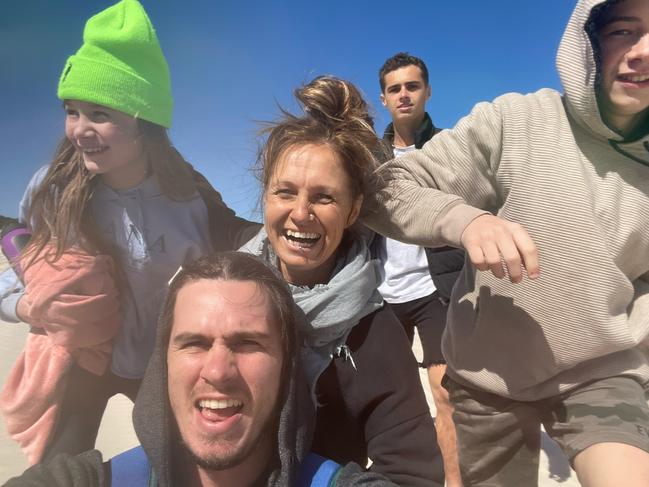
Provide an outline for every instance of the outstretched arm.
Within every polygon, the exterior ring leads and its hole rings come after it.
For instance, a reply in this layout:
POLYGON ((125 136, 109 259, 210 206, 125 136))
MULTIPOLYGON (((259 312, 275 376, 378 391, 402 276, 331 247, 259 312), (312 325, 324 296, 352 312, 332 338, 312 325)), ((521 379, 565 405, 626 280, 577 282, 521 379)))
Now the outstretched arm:
POLYGON ((508 275, 513 282, 520 282, 523 265, 530 277, 538 276, 538 255, 532 239, 520 225, 495 216, 507 196, 507 187, 498 178, 503 139, 502 134, 503 124, 498 103, 480 103, 452 129, 443 131, 427 142, 421 150, 410 153, 383 165, 377 175, 378 190, 369 199, 365 223, 376 231, 392 238, 428 247, 447 245, 465 248, 472 263, 480 270, 491 270, 498 278, 508 275))

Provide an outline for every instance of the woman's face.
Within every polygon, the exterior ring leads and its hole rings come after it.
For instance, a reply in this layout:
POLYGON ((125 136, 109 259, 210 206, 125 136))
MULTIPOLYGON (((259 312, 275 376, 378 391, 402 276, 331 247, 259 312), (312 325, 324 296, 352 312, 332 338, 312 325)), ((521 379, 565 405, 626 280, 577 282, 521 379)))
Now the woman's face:
POLYGON ((328 281, 335 264, 336 251, 342 239, 345 229, 354 223, 359 213, 363 197, 352 197, 351 182, 338 155, 325 144, 309 144, 290 147, 283 152, 276 164, 264 194, 265 214, 265 226, 271 243, 279 259, 281 272, 286 280, 293 284, 311 286, 328 281))

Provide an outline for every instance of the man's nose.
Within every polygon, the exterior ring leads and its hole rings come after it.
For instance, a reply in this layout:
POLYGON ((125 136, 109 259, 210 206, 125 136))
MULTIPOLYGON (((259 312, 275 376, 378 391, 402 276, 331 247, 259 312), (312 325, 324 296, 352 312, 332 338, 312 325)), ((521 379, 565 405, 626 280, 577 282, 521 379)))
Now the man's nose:
POLYGON ((212 385, 216 385, 229 382, 238 375, 238 370, 234 353, 228 347, 221 345, 214 345, 207 353, 204 358, 204 362, 201 372, 201 378, 212 385))

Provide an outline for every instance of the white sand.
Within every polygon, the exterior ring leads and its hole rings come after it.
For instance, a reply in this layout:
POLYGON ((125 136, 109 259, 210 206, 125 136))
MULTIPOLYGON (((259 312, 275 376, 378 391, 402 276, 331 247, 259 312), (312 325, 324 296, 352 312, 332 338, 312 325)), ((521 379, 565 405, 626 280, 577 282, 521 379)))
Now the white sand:
MULTIPOLYGON (((111 399, 103 419, 97 442, 97 446, 107 458, 136 445, 137 441, 131 425, 131 417, 132 405, 126 397, 120 395, 111 399)), ((542 445, 543 449, 539 474, 539 486, 546 487, 562 484, 567 487, 579 486, 576 477, 556 444, 544 434, 542 445)), ((0 321, 0 379, 3 383, 12 365, 22 349, 27 332, 27 326, 23 324, 11 324, 0 321)), ((4 483, 9 478, 22 472, 27 466, 27 462, 15 443, 8 438, 3 424, 0 430, 0 483, 4 483)), ((424 370, 422 370, 421 376, 433 416, 435 412, 424 370)), ((421 349, 418 340, 415 345, 415 353, 421 356, 421 349)), ((6 267, 6 263, 0 255, 0 271, 6 267)))

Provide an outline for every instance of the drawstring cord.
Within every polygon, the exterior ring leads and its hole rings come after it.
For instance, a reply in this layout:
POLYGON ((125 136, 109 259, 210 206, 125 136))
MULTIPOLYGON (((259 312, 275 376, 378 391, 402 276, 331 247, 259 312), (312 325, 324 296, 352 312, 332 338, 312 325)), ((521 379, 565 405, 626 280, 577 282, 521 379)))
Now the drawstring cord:
POLYGON ((342 357, 343 361, 345 362, 350 361, 353 368, 357 371, 357 367, 356 366, 350 350, 348 346, 347 345, 344 345, 337 347, 335 351, 335 356, 338 357, 342 357))

